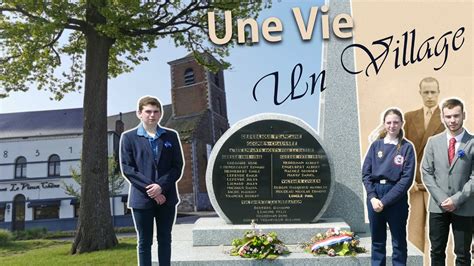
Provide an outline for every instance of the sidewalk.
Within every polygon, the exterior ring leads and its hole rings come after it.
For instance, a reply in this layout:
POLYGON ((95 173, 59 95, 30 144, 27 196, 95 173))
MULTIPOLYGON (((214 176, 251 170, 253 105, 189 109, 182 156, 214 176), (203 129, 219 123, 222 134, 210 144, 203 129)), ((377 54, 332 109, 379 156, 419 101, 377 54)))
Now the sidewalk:
POLYGON ((194 224, 195 221, 201 217, 216 217, 218 216, 216 212, 212 211, 204 211, 200 212, 178 212, 176 221, 175 225, 182 224, 194 224))
MULTIPOLYGON (((182 225, 190 225, 194 224, 195 221, 201 217, 217 217, 216 213, 212 211, 207 211, 203 212, 178 212, 176 220, 173 232, 174 231, 182 225)), ((127 233, 116 233, 117 238, 128 237, 136 237, 136 233, 134 232, 129 232, 127 233)), ((65 237, 61 238, 55 238, 55 240, 66 241, 73 241, 75 237, 65 237)))

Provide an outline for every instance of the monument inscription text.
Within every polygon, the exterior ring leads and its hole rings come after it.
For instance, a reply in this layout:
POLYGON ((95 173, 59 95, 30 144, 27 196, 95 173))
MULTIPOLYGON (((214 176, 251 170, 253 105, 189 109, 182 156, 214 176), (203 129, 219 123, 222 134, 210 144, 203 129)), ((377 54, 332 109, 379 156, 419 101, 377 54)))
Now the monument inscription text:
POLYGON ((258 223, 305 223, 313 221, 323 208, 329 195, 331 184, 331 176, 328 159, 323 149, 312 133, 301 127, 288 121, 276 120, 260 120, 249 124, 241 128, 228 137, 220 148, 215 159, 212 170, 212 184, 216 200, 224 213, 234 224, 246 224, 254 220, 258 223))

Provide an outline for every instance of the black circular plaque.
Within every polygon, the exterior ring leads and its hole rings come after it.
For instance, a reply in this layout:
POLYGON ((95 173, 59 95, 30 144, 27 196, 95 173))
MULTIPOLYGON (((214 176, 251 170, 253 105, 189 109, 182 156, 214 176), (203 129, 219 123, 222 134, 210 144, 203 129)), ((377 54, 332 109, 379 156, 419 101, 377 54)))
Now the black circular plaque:
POLYGON ((236 128, 231 128, 219 141, 213 150, 207 171, 207 184, 213 205, 217 212, 228 222, 235 224, 248 224, 254 219, 256 223, 265 224, 294 223, 308 223, 318 219, 327 206, 331 192, 332 179, 328 157, 320 143, 316 134, 310 127, 299 119, 287 116, 272 114, 254 116, 236 124, 236 128))

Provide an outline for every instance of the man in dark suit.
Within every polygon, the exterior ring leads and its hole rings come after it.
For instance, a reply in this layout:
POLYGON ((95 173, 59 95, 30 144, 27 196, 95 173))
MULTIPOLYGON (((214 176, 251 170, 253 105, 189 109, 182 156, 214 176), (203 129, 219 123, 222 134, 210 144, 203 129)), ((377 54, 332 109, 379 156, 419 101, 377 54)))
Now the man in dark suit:
POLYGON ((139 265, 151 265, 151 249, 153 237, 153 223, 156 222, 157 232, 159 266, 170 265, 171 251, 171 232, 176 216, 176 207, 179 201, 176 184, 181 176, 183 169, 183 160, 181 144, 177 132, 160 126, 159 122, 161 118, 161 105, 157 98, 146 96, 139 99, 137 114, 141 122, 137 127, 122 134, 120 145, 120 159, 122 174, 130 184, 128 205, 132 212, 138 239, 137 248, 139 265))
POLYGON ((430 138, 426 147, 422 164, 422 177, 425 185, 430 194, 429 207, 429 236, 431 244, 431 265, 445 265, 446 249, 450 227, 452 228, 454 239, 454 252, 456 256, 456 265, 470 266, 471 262, 472 222, 474 215, 474 137, 463 128, 463 122, 465 118, 465 114, 462 102, 453 98, 442 102, 442 117, 446 127, 446 131, 430 138))
POLYGON ((428 253, 428 239, 426 233, 428 194, 422 182, 419 167, 428 138, 445 130, 440 117, 440 110, 438 106, 439 84, 437 80, 431 77, 428 77, 421 80, 419 84, 419 93, 423 101, 423 107, 417 110, 405 113, 405 121, 404 130, 406 138, 414 144, 417 157, 417 164, 415 180, 415 184, 410 191, 410 210, 408 224, 408 239, 417 247, 427 255, 428 253))

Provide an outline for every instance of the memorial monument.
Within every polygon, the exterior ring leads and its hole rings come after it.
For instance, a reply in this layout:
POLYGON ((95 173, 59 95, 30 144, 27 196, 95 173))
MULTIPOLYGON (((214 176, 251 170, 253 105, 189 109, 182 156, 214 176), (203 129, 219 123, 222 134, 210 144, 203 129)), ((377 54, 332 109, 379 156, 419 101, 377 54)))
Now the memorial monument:
POLYGON ((275 231, 286 244, 306 243, 313 234, 326 232, 330 228, 338 227, 349 231, 349 225, 339 217, 321 218, 331 200, 334 190, 334 181, 331 168, 332 162, 314 129, 298 118, 280 114, 259 114, 237 122, 219 139, 211 153, 206 174, 206 182, 211 202, 220 218, 202 218, 197 221, 193 230, 193 245, 200 246, 228 244, 248 229, 252 221, 258 224, 259 229, 275 231))
POLYGON ((309 223, 317 221, 326 209, 332 195, 334 182, 332 179, 329 159, 313 129, 301 120, 286 115, 268 114, 261 114, 241 121, 232 127, 215 145, 208 164, 206 183, 213 207, 228 224, 249 224, 252 220, 259 224, 309 223))

